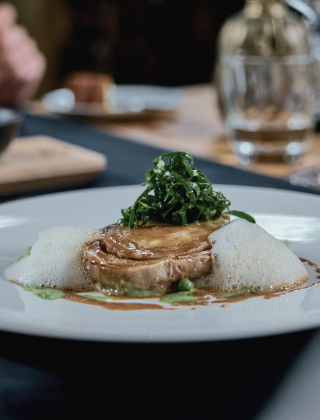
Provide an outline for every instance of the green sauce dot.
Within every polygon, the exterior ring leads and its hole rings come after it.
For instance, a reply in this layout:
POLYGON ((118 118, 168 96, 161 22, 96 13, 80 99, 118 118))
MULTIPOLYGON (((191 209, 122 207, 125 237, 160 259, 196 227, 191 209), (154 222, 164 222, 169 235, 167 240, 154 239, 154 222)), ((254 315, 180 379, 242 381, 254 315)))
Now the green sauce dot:
POLYGON ((184 278, 185 279, 181 279, 178 284, 178 291, 190 291, 192 290, 194 286, 192 282, 188 279, 184 278))

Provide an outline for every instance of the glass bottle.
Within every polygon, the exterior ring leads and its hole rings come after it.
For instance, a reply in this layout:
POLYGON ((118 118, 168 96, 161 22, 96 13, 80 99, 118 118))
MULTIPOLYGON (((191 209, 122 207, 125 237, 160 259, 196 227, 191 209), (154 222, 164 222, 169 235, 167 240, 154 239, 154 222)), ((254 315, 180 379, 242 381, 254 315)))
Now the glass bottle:
POLYGON ((228 19, 221 30, 218 42, 218 52, 217 79, 219 96, 226 119, 232 149, 239 163, 245 165, 258 161, 276 161, 295 162, 309 149, 313 125, 314 99, 314 88, 313 60, 310 54, 310 47, 308 37, 308 29, 302 19, 289 10, 286 4, 279 0, 247 0, 242 12, 228 19))

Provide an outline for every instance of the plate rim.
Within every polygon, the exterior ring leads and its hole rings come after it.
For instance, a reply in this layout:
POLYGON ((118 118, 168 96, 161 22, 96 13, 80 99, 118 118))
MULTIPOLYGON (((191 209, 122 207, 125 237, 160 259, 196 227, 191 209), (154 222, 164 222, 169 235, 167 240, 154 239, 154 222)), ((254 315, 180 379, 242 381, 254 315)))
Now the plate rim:
MULTIPOLYGON (((77 331, 61 330, 55 327, 50 327, 48 332, 44 326, 37 326, 36 330, 30 325, 20 323, 13 318, 9 320, 5 319, 6 325, 2 325, 2 309, 0 309, 0 330, 8 332, 41 337, 85 341, 108 342, 131 343, 172 343, 195 342, 221 341, 265 337, 274 335, 285 334, 315 328, 320 325, 320 320, 319 316, 313 319, 313 312, 307 318, 297 320, 292 324, 285 325, 285 322, 276 325, 265 326, 262 332, 257 331, 256 324, 252 324, 246 331, 242 330, 238 333, 232 332, 232 334, 220 331, 213 334, 212 330, 200 331, 191 336, 187 333, 176 336, 155 332, 154 337, 150 337, 145 333, 134 333, 125 337, 119 333, 119 334, 108 332, 107 336, 101 335, 101 332, 89 331, 82 333, 77 331)), ((140 188, 142 186, 138 184, 131 185, 113 186, 66 191, 44 194, 32 197, 21 198, 8 201, 0 204, 0 215, 12 206, 16 207, 21 203, 31 204, 56 198, 57 197, 66 197, 75 195, 96 194, 104 193, 102 191, 112 191, 140 188)), ((308 192, 296 191, 266 187, 262 187, 228 184, 213 184, 215 188, 223 190, 223 188, 244 189, 250 191, 269 192, 281 195, 296 196, 306 195, 311 199, 316 200, 320 205, 320 196, 308 192)), ((10 311, 4 312, 5 318, 10 317, 10 311)))
MULTIPOLYGON (((92 193, 104 190, 124 189, 131 188, 136 188, 141 187, 141 184, 130 184, 128 185, 110 186, 90 188, 84 188, 80 190, 73 190, 54 192, 50 192, 38 195, 31 197, 23 197, 15 199, 10 199, 0 204, 0 212, 2 207, 9 206, 15 203, 23 202, 36 201, 41 200, 52 197, 58 197, 68 195, 80 195, 84 193, 92 193)), ((262 190, 269 191, 274 193, 292 195, 290 196, 303 194, 320 201, 320 195, 316 193, 311 193, 307 191, 297 191, 271 187, 261 187, 245 185, 213 183, 210 179, 209 181, 213 184, 214 189, 224 192, 219 187, 226 188, 244 188, 244 189, 260 191, 262 190)), ((1 194, 0 197, 1 200, 1 194)))
POLYGON ((20 325, 15 323, 9 324, 10 329, 0 324, 0 332, 5 332, 30 336, 37 337, 90 342, 128 343, 139 343, 143 344, 154 343, 165 343, 169 344, 180 343, 189 343, 212 342, 228 341, 268 337, 278 335, 310 330, 319 327, 320 322, 319 318, 311 321, 307 320, 291 326, 282 325, 263 330, 261 334, 255 331, 251 331, 230 334, 226 333, 217 334, 213 336, 211 331, 204 333, 197 333, 193 335, 188 334, 176 336, 173 335, 169 337, 160 334, 152 335, 132 333, 132 335, 126 335, 126 337, 120 334, 108 333, 108 336, 103 336, 98 333, 86 332, 86 336, 82 336, 75 331, 68 331, 52 329, 49 331, 44 327, 40 327, 36 330, 29 330, 29 326, 20 325))

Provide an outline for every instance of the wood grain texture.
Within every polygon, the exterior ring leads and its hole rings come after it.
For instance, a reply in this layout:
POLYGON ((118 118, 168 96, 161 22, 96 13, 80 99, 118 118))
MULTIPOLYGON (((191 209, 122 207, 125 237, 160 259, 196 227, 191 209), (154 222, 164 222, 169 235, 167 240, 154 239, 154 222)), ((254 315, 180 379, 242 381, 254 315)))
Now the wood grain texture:
POLYGON ((107 162, 105 156, 99 153, 76 146, 67 143, 47 136, 34 136, 14 139, 7 150, 0 157, 0 193, 14 193, 24 191, 66 185, 73 185, 85 182, 104 169, 107 162))

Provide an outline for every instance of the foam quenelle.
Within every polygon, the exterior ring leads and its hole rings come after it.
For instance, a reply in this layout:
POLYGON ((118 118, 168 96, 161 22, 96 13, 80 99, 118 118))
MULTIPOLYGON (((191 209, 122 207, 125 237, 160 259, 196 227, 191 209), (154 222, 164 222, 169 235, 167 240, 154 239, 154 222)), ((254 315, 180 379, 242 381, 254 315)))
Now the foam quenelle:
MULTIPOLYGON (((291 250, 260 227, 256 225, 243 220, 235 220, 230 223, 216 230, 209 235, 209 240, 213 245, 211 251, 214 256, 212 273, 205 277, 194 279, 195 286, 213 288, 218 291, 232 291, 247 287, 263 292, 277 291, 296 286, 308 281, 309 275, 303 264, 291 250)), ((84 267, 83 260, 84 250, 86 246, 100 239, 104 235, 100 229, 62 226, 52 228, 39 234, 39 240, 33 245, 30 255, 14 263, 5 270, 4 274, 6 278, 31 287, 53 287, 63 290, 96 290, 96 282, 92 281, 84 267)))
POLYGON ((216 256, 212 274, 204 278, 197 279, 195 284, 200 287, 212 287, 217 290, 222 291, 238 290, 245 286, 261 292, 268 292, 281 290, 298 286, 308 280, 309 274, 299 259, 288 247, 268 233, 258 225, 239 219, 213 232, 209 238, 213 244, 211 252, 216 256))
POLYGON ((39 234, 38 240, 33 246, 31 250, 30 255, 14 263, 7 268, 4 273, 5 279, 12 280, 31 287, 55 287, 64 290, 91 290, 95 289, 94 283, 90 280, 83 267, 82 261, 84 246, 97 240, 101 237, 101 230, 81 227, 59 226, 61 227, 54 227, 39 234))

